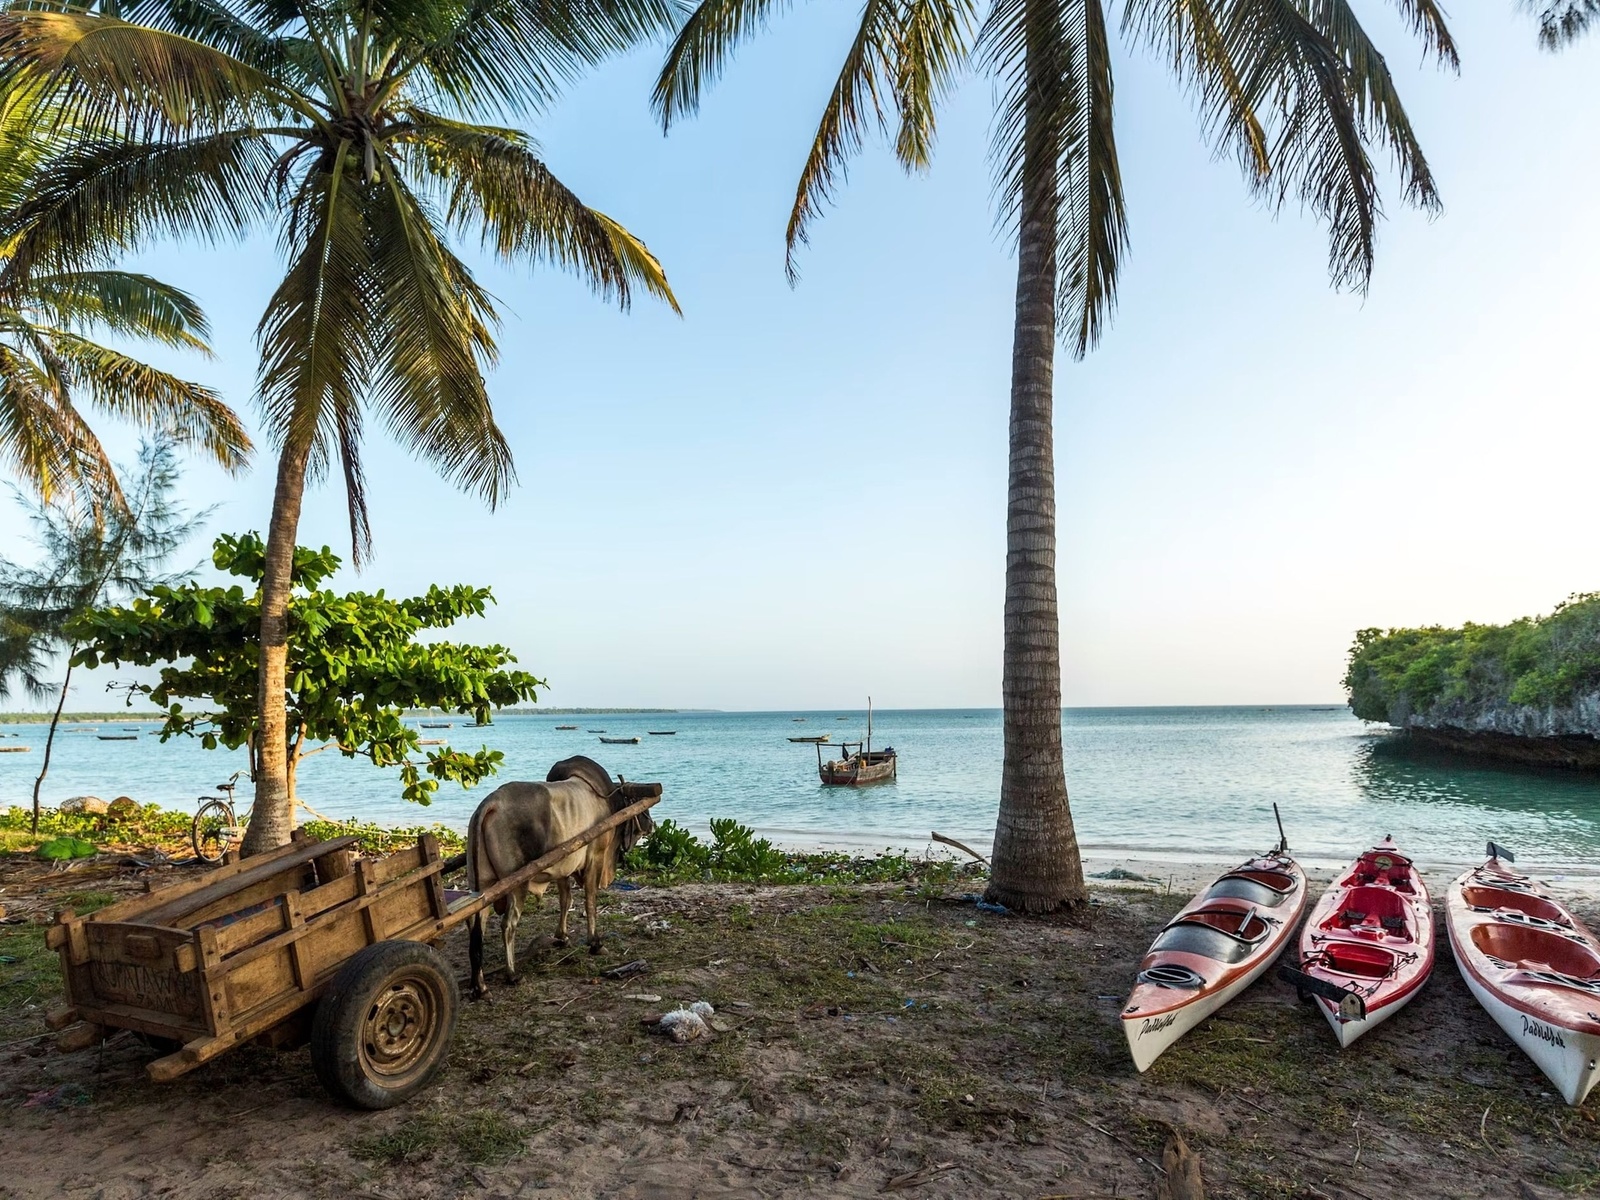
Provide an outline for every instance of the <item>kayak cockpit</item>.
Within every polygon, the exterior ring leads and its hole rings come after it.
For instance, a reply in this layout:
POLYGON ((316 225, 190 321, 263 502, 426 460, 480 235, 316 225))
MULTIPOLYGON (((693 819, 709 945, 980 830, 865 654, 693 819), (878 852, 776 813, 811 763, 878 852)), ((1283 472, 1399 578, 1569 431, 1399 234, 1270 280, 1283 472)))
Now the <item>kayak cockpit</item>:
POLYGON ((1570 928, 1571 922, 1566 912, 1560 905, 1527 892, 1482 886, 1466 886, 1461 889, 1462 900, 1471 909, 1486 912, 1504 910, 1518 912, 1548 923, 1570 928))
POLYGON ((1589 946, 1570 935, 1555 931, 1508 923, 1502 919, 1475 925, 1470 932, 1471 940, 1480 951, 1510 968, 1550 972, 1583 982, 1600 981, 1600 957, 1589 946))
POLYGON ((1275 922, 1257 915, 1254 907, 1244 909, 1212 905, 1184 914, 1169 924, 1152 943, 1150 954, 1162 951, 1190 954, 1228 964, 1238 963, 1249 957, 1264 940, 1275 922))
POLYGON ((1412 871, 1412 860, 1388 849, 1374 849, 1361 856, 1355 863, 1351 872, 1338 886, 1349 888, 1368 886, 1388 887, 1404 893, 1411 893, 1415 890, 1412 871))
POLYGON ((1406 941, 1415 940, 1406 900, 1392 888, 1373 886, 1357 886, 1346 890, 1338 907, 1318 924, 1318 928, 1326 932, 1340 931, 1379 940, 1390 938, 1406 941))

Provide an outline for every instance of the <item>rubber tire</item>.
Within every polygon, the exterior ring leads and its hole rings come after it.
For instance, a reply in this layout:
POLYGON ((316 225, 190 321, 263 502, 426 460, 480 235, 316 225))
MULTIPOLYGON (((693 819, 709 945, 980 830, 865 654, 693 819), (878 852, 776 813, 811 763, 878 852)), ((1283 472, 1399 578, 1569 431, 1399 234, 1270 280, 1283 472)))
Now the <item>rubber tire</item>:
POLYGON ((226 801, 214 799, 208 801, 199 808, 191 822, 191 845, 197 860, 211 866, 219 866, 224 862, 229 846, 222 846, 220 851, 214 854, 208 853, 208 849, 214 849, 207 840, 202 837, 202 826, 208 822, 222 822, 220 827, 237 828, 237 820, 233 809, 226 801))
POLYGON ((343 965, 319 1003, 313 1020, 310 1049, 313 1068, 323 1086, 337 1099, 358 1109, 380 1110, 399 1105, 426 1086, 444 1065, 460 1011, 457 982, 436 951, 422 942, 391 940, 365 947, 343 965), (436 1009, 417 1061, 401 1075, 388 1079, 372 1068, 363 1044, 365 1027, 386 993, 408 980, 421 983, 433 996, 436 1009))

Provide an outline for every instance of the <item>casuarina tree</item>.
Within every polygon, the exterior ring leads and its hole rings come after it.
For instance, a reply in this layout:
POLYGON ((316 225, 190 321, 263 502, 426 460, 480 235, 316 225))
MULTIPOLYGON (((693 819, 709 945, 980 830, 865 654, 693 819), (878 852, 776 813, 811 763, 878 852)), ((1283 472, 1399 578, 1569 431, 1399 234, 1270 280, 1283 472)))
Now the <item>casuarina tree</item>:
POLYGON ((32 797, 34 833, 38 829, 42 788, 49 769, 54 740, 70 686, 77 641, 71 629, 74 622, 97 608, 142 595, 152 588, 177 584, 185 573, 167 573, 166 564, 209 514, 189 514, 173 496, 180 475, 171 441, 155 439, 142 446, 136 470, 125 472, 117 484, 124 503, 98 506, 74 493, 59 492, 48 503, 16 497, 27 506, 38 556, 34 563, 23 566, 0 557, 0 697, 5 696, 9 677, 19 681, 30 696, 40 700, 55 692, 56 700, 32 797), (50 664, 58 659, 62 662, 60 683, 50 680, 50 664))
POLYGON ((0 15, 0 76, 45 93, 83 134, 0 232, 18 231, 11 266, 20 272, 79 262, 153 235, 208 239, 236 236, 263 222, 275 226, 287 269, 259 323, 258 397, 279 460, 261 580, 256 799, 245 854, 283 844, 291 830, 286 662, 295 542, 307 482, 335 470, 344 482, 357 564, 370 546, 361 449, 372 420, 457 485, 496 505, 514 480, 511 454, 491 408, 483 371, 496 359, 497 308, 451 243, 470 237, 499 259, 555 263, 625 306, 639 288, 677 307, 657 259, 619 223, 584 204, 549 171, 530 138, 505 120, 539 113, 582 69, 673 26, 673 0, 255 0, 228 6, 184 0, 117 0, 92 13, 41 2, 0 15))
MULTIPOLYGON (((789 266, 812 221, 840 181, 845 162, 874 130, 888 130, 898 159, 908 170, 926 167, 932 152, 939 105, 963 70, 975 68, 994 84, 997 103, 992 152, 1003 216, 1016 237, 1017 277, 1011 376, 1003 681, 1004 753, 989 899, 1032 912, 1085 901, 1086 892, 1066 787, 1062 747, 1053 428, 1054 365, 1058 338, 1079 358, 1095 345, 1111 313, 1128 238, 1113 108, 1111 45, 1103 0, 867 0, 802 167, 788 226, 789 266)), ((1347 0, 1124 0, 1119 28, 1126 40, 1154 51, 1195 99, 1204 132, 1220 152, 1238 158, 1250 191, 1272 206, 1295 200, 1323 221, 1330 233, 1329 267, 1335 284, 1363 289, 1370 278, 1380 207, 1373 151, 1389 153, 1406 200, 1430 210, 1438 205, 1434 182, 1386 64, 1347 0)), ((701 0, 680 30, 657 82, 655 101, 664 126, 693 111, 740 44, 787 6, 776 0, 701 0)), ((1434 0, 1394 0, 1428 53, 1454 67, 1456 50, 1434 0)))

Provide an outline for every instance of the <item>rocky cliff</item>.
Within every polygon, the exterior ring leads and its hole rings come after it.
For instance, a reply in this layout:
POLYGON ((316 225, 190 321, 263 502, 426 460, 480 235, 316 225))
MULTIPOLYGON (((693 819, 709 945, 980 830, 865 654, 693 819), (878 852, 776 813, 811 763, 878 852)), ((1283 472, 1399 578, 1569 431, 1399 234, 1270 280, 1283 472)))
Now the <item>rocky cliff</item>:
POLYGON ((1354 714, 1367 720, 1383 721, 1407 732, 1415 741, 1434 748, 1530 764, 1600 771, 1600 595, 1576 596, 1544 618, 1527 618, 1505 625, 1466 625, 1459 629, 1433 628, 1361 631, 1352 649, 1345 681, 1354 714))

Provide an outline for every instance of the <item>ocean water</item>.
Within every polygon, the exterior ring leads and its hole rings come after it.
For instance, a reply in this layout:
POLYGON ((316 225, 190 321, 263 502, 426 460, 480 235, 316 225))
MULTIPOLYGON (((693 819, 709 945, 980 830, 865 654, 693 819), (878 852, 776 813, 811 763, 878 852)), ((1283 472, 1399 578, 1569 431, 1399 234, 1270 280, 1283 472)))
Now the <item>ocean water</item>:
MULTIPOLYGON (((1338 707, 1246 707, 1078 709, 1063 713, 1068 783, 1079 838, 1091 854, 1177 859, 1233 857, 1264 849, 1277 839, 1271 805, 1278 803, 1294 850, 1306 861, 1336 865, 1387 833, 1423 861, 1472 862, 1490 837, 1519 852, 1519 862, 1547 871, 1600 869, 1600 780, 1584 776, 1520 771, 1419 757, 1338 707)), ((856 740, 865 729, 865 712, 625 714, 599 716, 501 715, 492 727, 425 730, 470 750, 485 744, 506 754, 500 776, 469 791, 446 783, 428 809, 401 801, 396 774, 330 750, 302 764, 299 791, 312 808, 330 816, 405 823, 437 821, 462 830, 475 804, 501 781, 543 778, 552 761, 581 752, 630 780, 663 782, 666 791, 656 813, 702 832, 712 817, 735 817, 782 845, 868 851, 891 847, 923 850, 933 829, 984 850, 991 842, 1002 756, 999 710, 906 710, 874 713, 874 746, 893 745, 900 754, 898 782, 864 789, 823 789, 817 781, 815 749, 786 739, 815 733, 856 740), (602 746, 597 729, 611 736, 641 736, 640 745, 602 746)), ((59 735, 43 798, 50 804, 84 793, 192 809, 197 797, 243 764, 243 754, 204 750, 193 740, 162 743, 142 724, 137 741, 100 741, 99 736, 137 728, 132 719, 59 735)), ((28 804, 44 741, 43 726, 0 724, 0 745, 30 745, 31 753, 0 755, 0 806, 28 804)))

